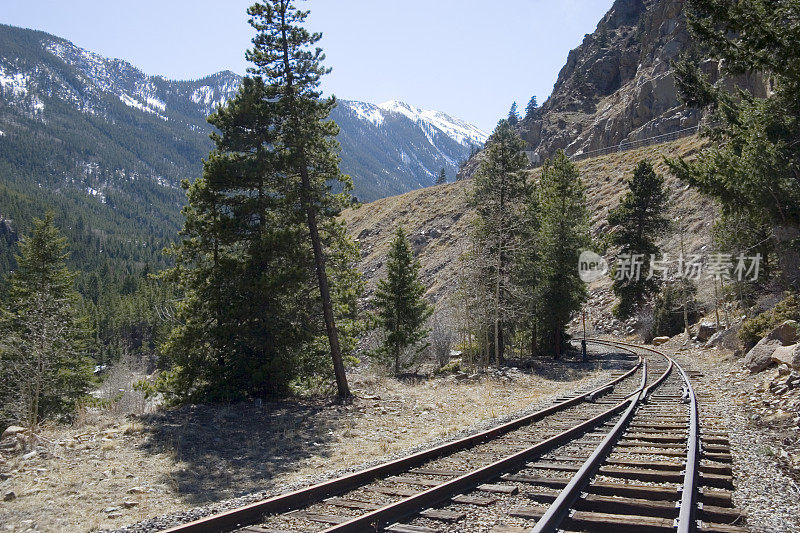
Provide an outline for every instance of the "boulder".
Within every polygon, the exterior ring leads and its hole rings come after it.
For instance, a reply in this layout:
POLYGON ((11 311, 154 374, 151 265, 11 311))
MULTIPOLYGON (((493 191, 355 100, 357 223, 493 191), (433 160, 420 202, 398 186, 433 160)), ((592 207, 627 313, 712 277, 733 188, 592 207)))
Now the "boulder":
POLYGON ((800 342, 786 346, 780 346, 772 353, 772 361, 779 365, 784 364, 792 368, 800 368, 800 342))
MULTIPOLYGON (((784 322, 759 341, 745 356, 743 363, 748 370, 752 373, 757 373, 762 371, 774 363, 773 354, 777 349, 797 342, 798 338, 797 333, 797 322, 792 320, 784 322)), ((788 354, 780 353, 783 358, 788 354)))
POLYGON ((798 342, 798 323, 793 320, 787 320, 770 332, 765 338, 771 340, 775 340, 780 342, 784 346, 798 342))
POLYGON ((744 366, 752 373, 757 373, 762 371, 769 367, 773 362, 772 355, 777 348, 782 346, 779 341, 767 339, 766 336, 754 346, 751 350, 747 352, 743 361, 744 366))
POLYGON ((652 339, 652 344, 655 346, 659 346, 664 344, 670 340, 670 337, 666 336, 659 336, 661 337, 656 337, 652 339))
POLYGON ((709 322, 701 322, 698 327, 698 332, 696 338, 699 342, 705 342, 709 340, 717 331, 717 327, 715 323, 709 322))
POLYGON ((711 336, 705 346, 707 348, 716 347, 731 350, 736 350, 738 347, 738 340, 737 335, 740 327, 731 327, 729 328, 718 331, 711 336))

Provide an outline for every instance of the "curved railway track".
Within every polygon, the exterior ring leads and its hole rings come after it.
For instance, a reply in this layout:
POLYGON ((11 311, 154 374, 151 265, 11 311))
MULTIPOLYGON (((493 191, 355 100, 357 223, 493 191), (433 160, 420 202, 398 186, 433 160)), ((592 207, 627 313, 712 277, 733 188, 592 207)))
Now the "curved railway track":
POLYGON ((489 531, 493 533, 566 530, 577 531, 714 531, 734 533, 742 532, 740 511, 732 507, 730 457, 726 439, 717 433, 701 432, 698 402, 687 373, 669 356, 657 350, 616 342, 592 340, 596 345, 627 355, 632 367, 599 388, 560 398, 546 409, 480 433, 362 471, 167 530, 171 533, 238 531, 245 533, 334 532, 375 532, 416 533, 489 531))

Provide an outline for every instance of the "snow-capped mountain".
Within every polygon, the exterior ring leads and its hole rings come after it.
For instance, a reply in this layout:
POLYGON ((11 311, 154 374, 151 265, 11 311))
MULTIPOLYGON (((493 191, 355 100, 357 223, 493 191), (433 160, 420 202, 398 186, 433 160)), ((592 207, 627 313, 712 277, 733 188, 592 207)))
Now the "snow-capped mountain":
MULTIPOLYGON (((209 113, 236 93, 242 77, 226 70, 197 80, 177 81, 145 74, 125 60, 105 58, 62 39, 42 32, 0 25, 0 159, 13 160, 12 153, 28 153, 32 140, 41 152, 32 154, 37 179, 48 184, 72 183, 94 198, 103 199, 122 182, 138 180, 156 184, 153 194, 164 187, 176 190, 181 179, 199 176, 202 160, 212 146, 207 136, 213 129, 205 120, 209 113)), ((432 184, 442 167, 452 180, 460 162, 467 158, 472 147, 482 145, 487 134, 467 123, 437 111, 422 110, 397 100, 378 105, 342 99, 331 117, 341 126, 342 170, 353 177, 356 197, 368 201, 432 184)))
POLYGON ((473 148, 482 146, 488 136, 476 127, 437 111, 422 110, 402 102, 393 100, 379 105, 357 101, 341 100, 331 115, 341 129, 338 139, 342 146, 342 169, 353 176, 357 195, 363 194, 363 188, 359 191, 358 183, 368 181, 373 188, 363 199, 370 200, 399 193, 433 184, 438 173, 443 167, 450 180, 454 178, 461 162, 467 158, 473 148))

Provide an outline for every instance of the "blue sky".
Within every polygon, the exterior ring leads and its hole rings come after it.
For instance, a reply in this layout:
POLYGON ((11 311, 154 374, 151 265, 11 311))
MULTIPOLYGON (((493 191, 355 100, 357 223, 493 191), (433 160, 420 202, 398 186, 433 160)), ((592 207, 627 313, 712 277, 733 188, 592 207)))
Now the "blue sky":
MULTIPOLYGON (((570 49, 576 47, 610 7, 613 0, 468 0, 309 0, 298 4, 312 11, 308 26, 324 34, 321 43, 333 72, 324 80, 324 90, 341 98, 379 103, 393 98, 424 108, 441 110, 491 131, 515 99, 522 110, 534 93, 541 104, 549 94, 570 49)), ((111 2, 107 0, 3 0, 0 22, 45 31, 65 38, 82 47, 106 56, 125 59, 149 74, 157 74, 176 79, 198 78, 225 68, 243 74, 247 66, 243 56, 253 34, 245 12, 251 0, 139 0, 132 2, 111 2)))

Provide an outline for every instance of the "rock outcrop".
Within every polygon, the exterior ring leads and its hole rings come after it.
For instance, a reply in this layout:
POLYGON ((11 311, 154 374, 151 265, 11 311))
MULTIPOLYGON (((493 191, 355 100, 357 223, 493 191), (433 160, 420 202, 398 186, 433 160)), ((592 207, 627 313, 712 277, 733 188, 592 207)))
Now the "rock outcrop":
MULTIPOLYGON (((617 0, 599 23, 594 33, 586 35, 581 45, 570 51, 549 98, 537 111, 520 122, 520 133, 530 146, 534 159, 542 160, 553 155, 557 149, 563 149, 572 157, 683 130, 698 126, 702 117, 698 110, 686 108, 680 100, 671 63, 691 47, 692 38, 688 30, 684 9, 684 0, 617 0)), ((761 75, 750 75, 727 81, 725 85, 743 87, 759 97, 767 93, 761 75)), ((719 66, 717 61, 704 61, 703 68, 713 81, 719 79, 719 66)), ((467 164, 459 174, 459 179, 470 177, 478 164, 467 164)))

